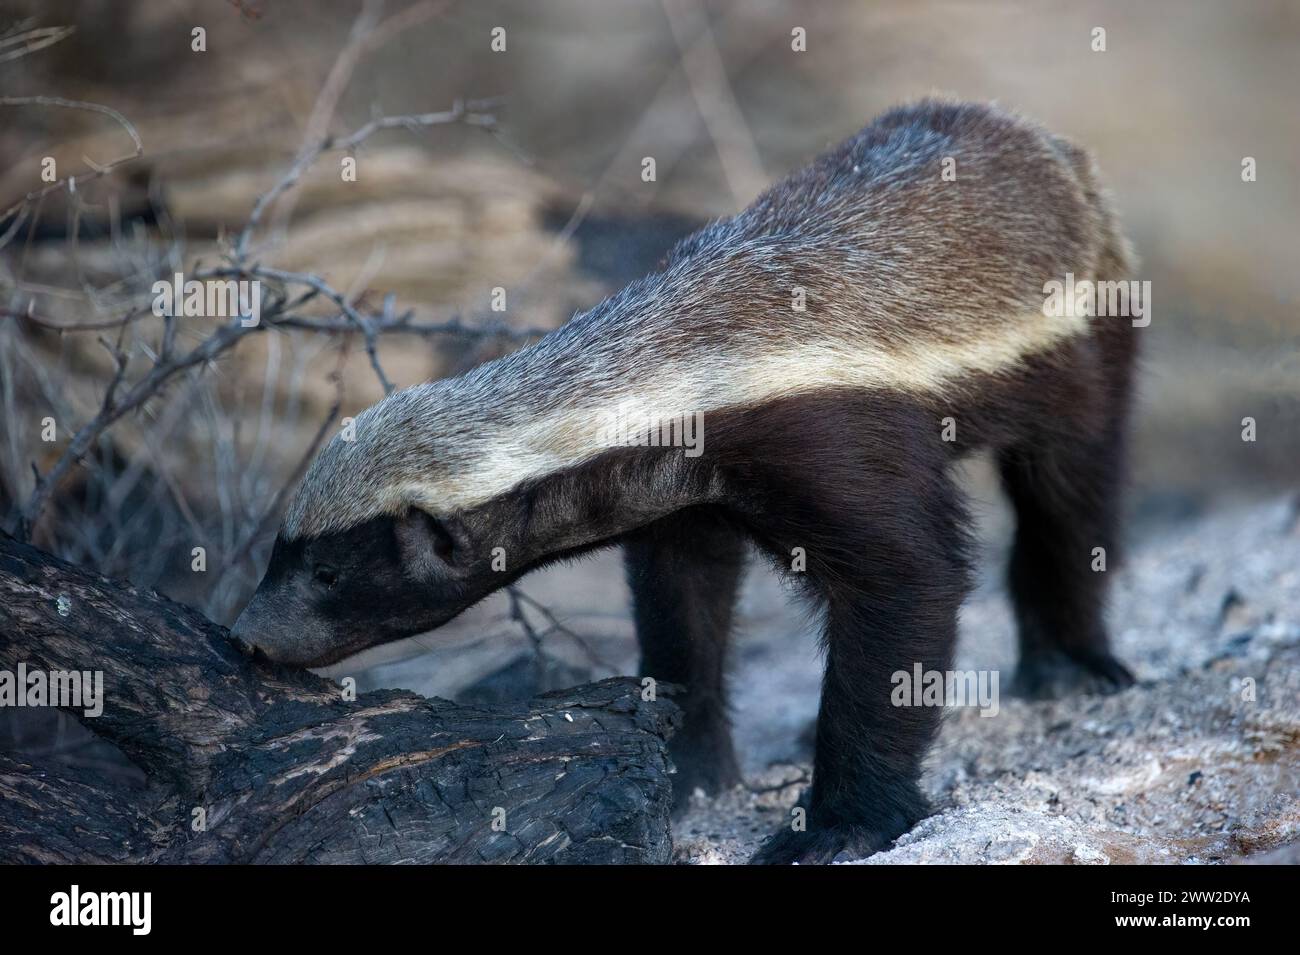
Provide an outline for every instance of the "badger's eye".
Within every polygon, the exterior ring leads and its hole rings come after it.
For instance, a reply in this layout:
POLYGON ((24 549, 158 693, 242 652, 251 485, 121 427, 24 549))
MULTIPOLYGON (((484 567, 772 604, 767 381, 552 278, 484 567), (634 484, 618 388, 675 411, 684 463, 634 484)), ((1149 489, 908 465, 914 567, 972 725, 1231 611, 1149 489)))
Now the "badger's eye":
POLYGON ((313 576, 314 580, 328 588, 333 587, 337 581, 338 577, 338 573, 333 567, 323 564, 317 564, 313 569, 313 576))

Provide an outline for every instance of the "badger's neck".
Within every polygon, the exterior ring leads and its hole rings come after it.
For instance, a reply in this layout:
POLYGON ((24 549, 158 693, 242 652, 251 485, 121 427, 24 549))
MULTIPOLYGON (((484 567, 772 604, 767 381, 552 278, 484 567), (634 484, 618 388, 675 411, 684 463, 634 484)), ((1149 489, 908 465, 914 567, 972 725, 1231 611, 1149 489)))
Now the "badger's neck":
MULTIPOLYGON (((525 482, 573 468, 612 449, 637 445, 651 426, 674 440, 696 441, 701 413, 717 405, 718 396, 701 387, 697 368, 713 360, 673 328, 669 316, 658 314, 630 289, 570 322, 531 346, 484 365, 456 379, 431 383, 415 397, 425 406, 410 415, 430 429, 429 441, 438 447, 438 473, 427 487, 409 488, 434 507, 460 509, 473 508, 525 482)), ((419 443, 423 436, 411 433, 408 440, 419 443)))

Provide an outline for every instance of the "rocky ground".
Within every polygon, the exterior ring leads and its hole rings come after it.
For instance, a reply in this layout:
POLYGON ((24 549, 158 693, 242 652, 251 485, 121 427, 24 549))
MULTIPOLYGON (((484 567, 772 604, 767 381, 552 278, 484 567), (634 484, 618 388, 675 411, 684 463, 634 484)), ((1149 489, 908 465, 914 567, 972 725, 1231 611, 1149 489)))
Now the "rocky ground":
MULTIPOLYGON (((1211 518, 1149 532, 1115 574, 1111 619, 1117 652, 1134 670, 1140 685, 1118 695, 1029 704, 1000 694, 996 716, 972 708, 950 709, 923 781, 936 813, 867 863, 1219 863, 1247 859, 1293 860, 1300 837, 1300 514, 1294 499, 1222 510, 1211 518)), ((732 863, 744 861, 767 834, 783 824, 809 773, 809 730, 816 709, 820 668, 811 621, 788 601, 775 577, 756 569, 746 582, 732 681, 736 732, 747 785, 713 799, 699 795, 675 829, 676 859, 688 863, 732 863)), ((559 659, 543 682, 604 675, 593 654, 609 669, 634 668, 635 653, 617 555, 604 555, 575 567, 557 569, 525 582, 526 590, 554 607, 587 649, 566 632, 549 633, 543 641, 559 659)), ((376 665, 362 676, 362 684, 400 685, 443 696, 489 695, 534 679, 534 669, 520 662, 528 644, 499 601, 477 609, 451 630, 428 638, 432 654, 376 665), (481 638, 456 643, 457 632, 481 638)), ((1010 608, 997 582, 1002 546, 989 544, 984 583, 964 611, 958 668, 996 671, 1005 689, 1015 663, 1010 608)), ((1004 538, 1006 516, 995 510, 985 518, 989 541, 1004 538)))

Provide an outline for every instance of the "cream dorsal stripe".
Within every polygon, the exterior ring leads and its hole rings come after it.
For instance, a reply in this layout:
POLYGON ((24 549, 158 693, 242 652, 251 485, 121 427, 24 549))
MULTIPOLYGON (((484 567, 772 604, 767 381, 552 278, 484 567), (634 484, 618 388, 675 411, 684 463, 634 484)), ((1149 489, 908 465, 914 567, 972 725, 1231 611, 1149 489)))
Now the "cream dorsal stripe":
MULTIPOLYGON (((287 526, 297 536, 321 533, 385 513, 397 513, 414 504, 439 512, 470 508, 509 492, 520 483, 575 466, 609 449, 601 429, 615 410, 668 419, 699 412, 706 428, 709 414, 831 388, 854 388, 937 395, 968 377, 1013 368, 1028 356, 1045 352, 1087 329, 1086 317, 1045 317, 1040 310, 997 325, 993 335, 968 341, 919 341, 887 349, 868 343, 830 340, 746 355, 701 354, 698 360, 667 363, 637 360, 635 355, 605 356, 619 367, 638 366, 639 373, 617 376, 603 373, 599 363, 583 363, 588 374, 560 389, 545 389, 547 361, 522 370, 516 363, 479 368, 479 387, 458 390, 452 381, 406 389, 374 406, 357 418, 358 439, 350 444, 336 437, 308 473, 323 488, 331 475, 353 475, 349 497, 363 506, 350 508, 336 497, 334 509, 341 522, 316 520, 303 508, 287 526), (490 391, 492 409, 508 412, 503 420, 471 399, 490 391), (372 468, 370 459, 400 466, 372 468), (383 441, 366 440, 377 433, 383 441)), ((545 342, 532 347, 546 355, 545 342)))

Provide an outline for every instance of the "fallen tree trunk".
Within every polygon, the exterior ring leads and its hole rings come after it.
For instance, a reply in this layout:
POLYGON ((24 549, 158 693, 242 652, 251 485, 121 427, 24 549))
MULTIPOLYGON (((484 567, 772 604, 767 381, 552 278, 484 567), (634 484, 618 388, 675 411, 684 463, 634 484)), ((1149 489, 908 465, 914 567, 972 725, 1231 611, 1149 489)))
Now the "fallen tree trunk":
POLYGON ((0 862, 466 862, 656 863, 669 861, 670 766, 664 745, 679 715, 667 699, 646 700, 637 681, 617 678, 491 709, 467 707, 392 690, 346 698, 341 686, 312 674, 252 661, 232 645, 224 628, 161 596, 111 582, 0 534, 0 671, 103 671, 103 714, 81 720, 93 733, 117 745, 149 778, 145 787, 96 778, 20 754, 0 754, 0 862))

